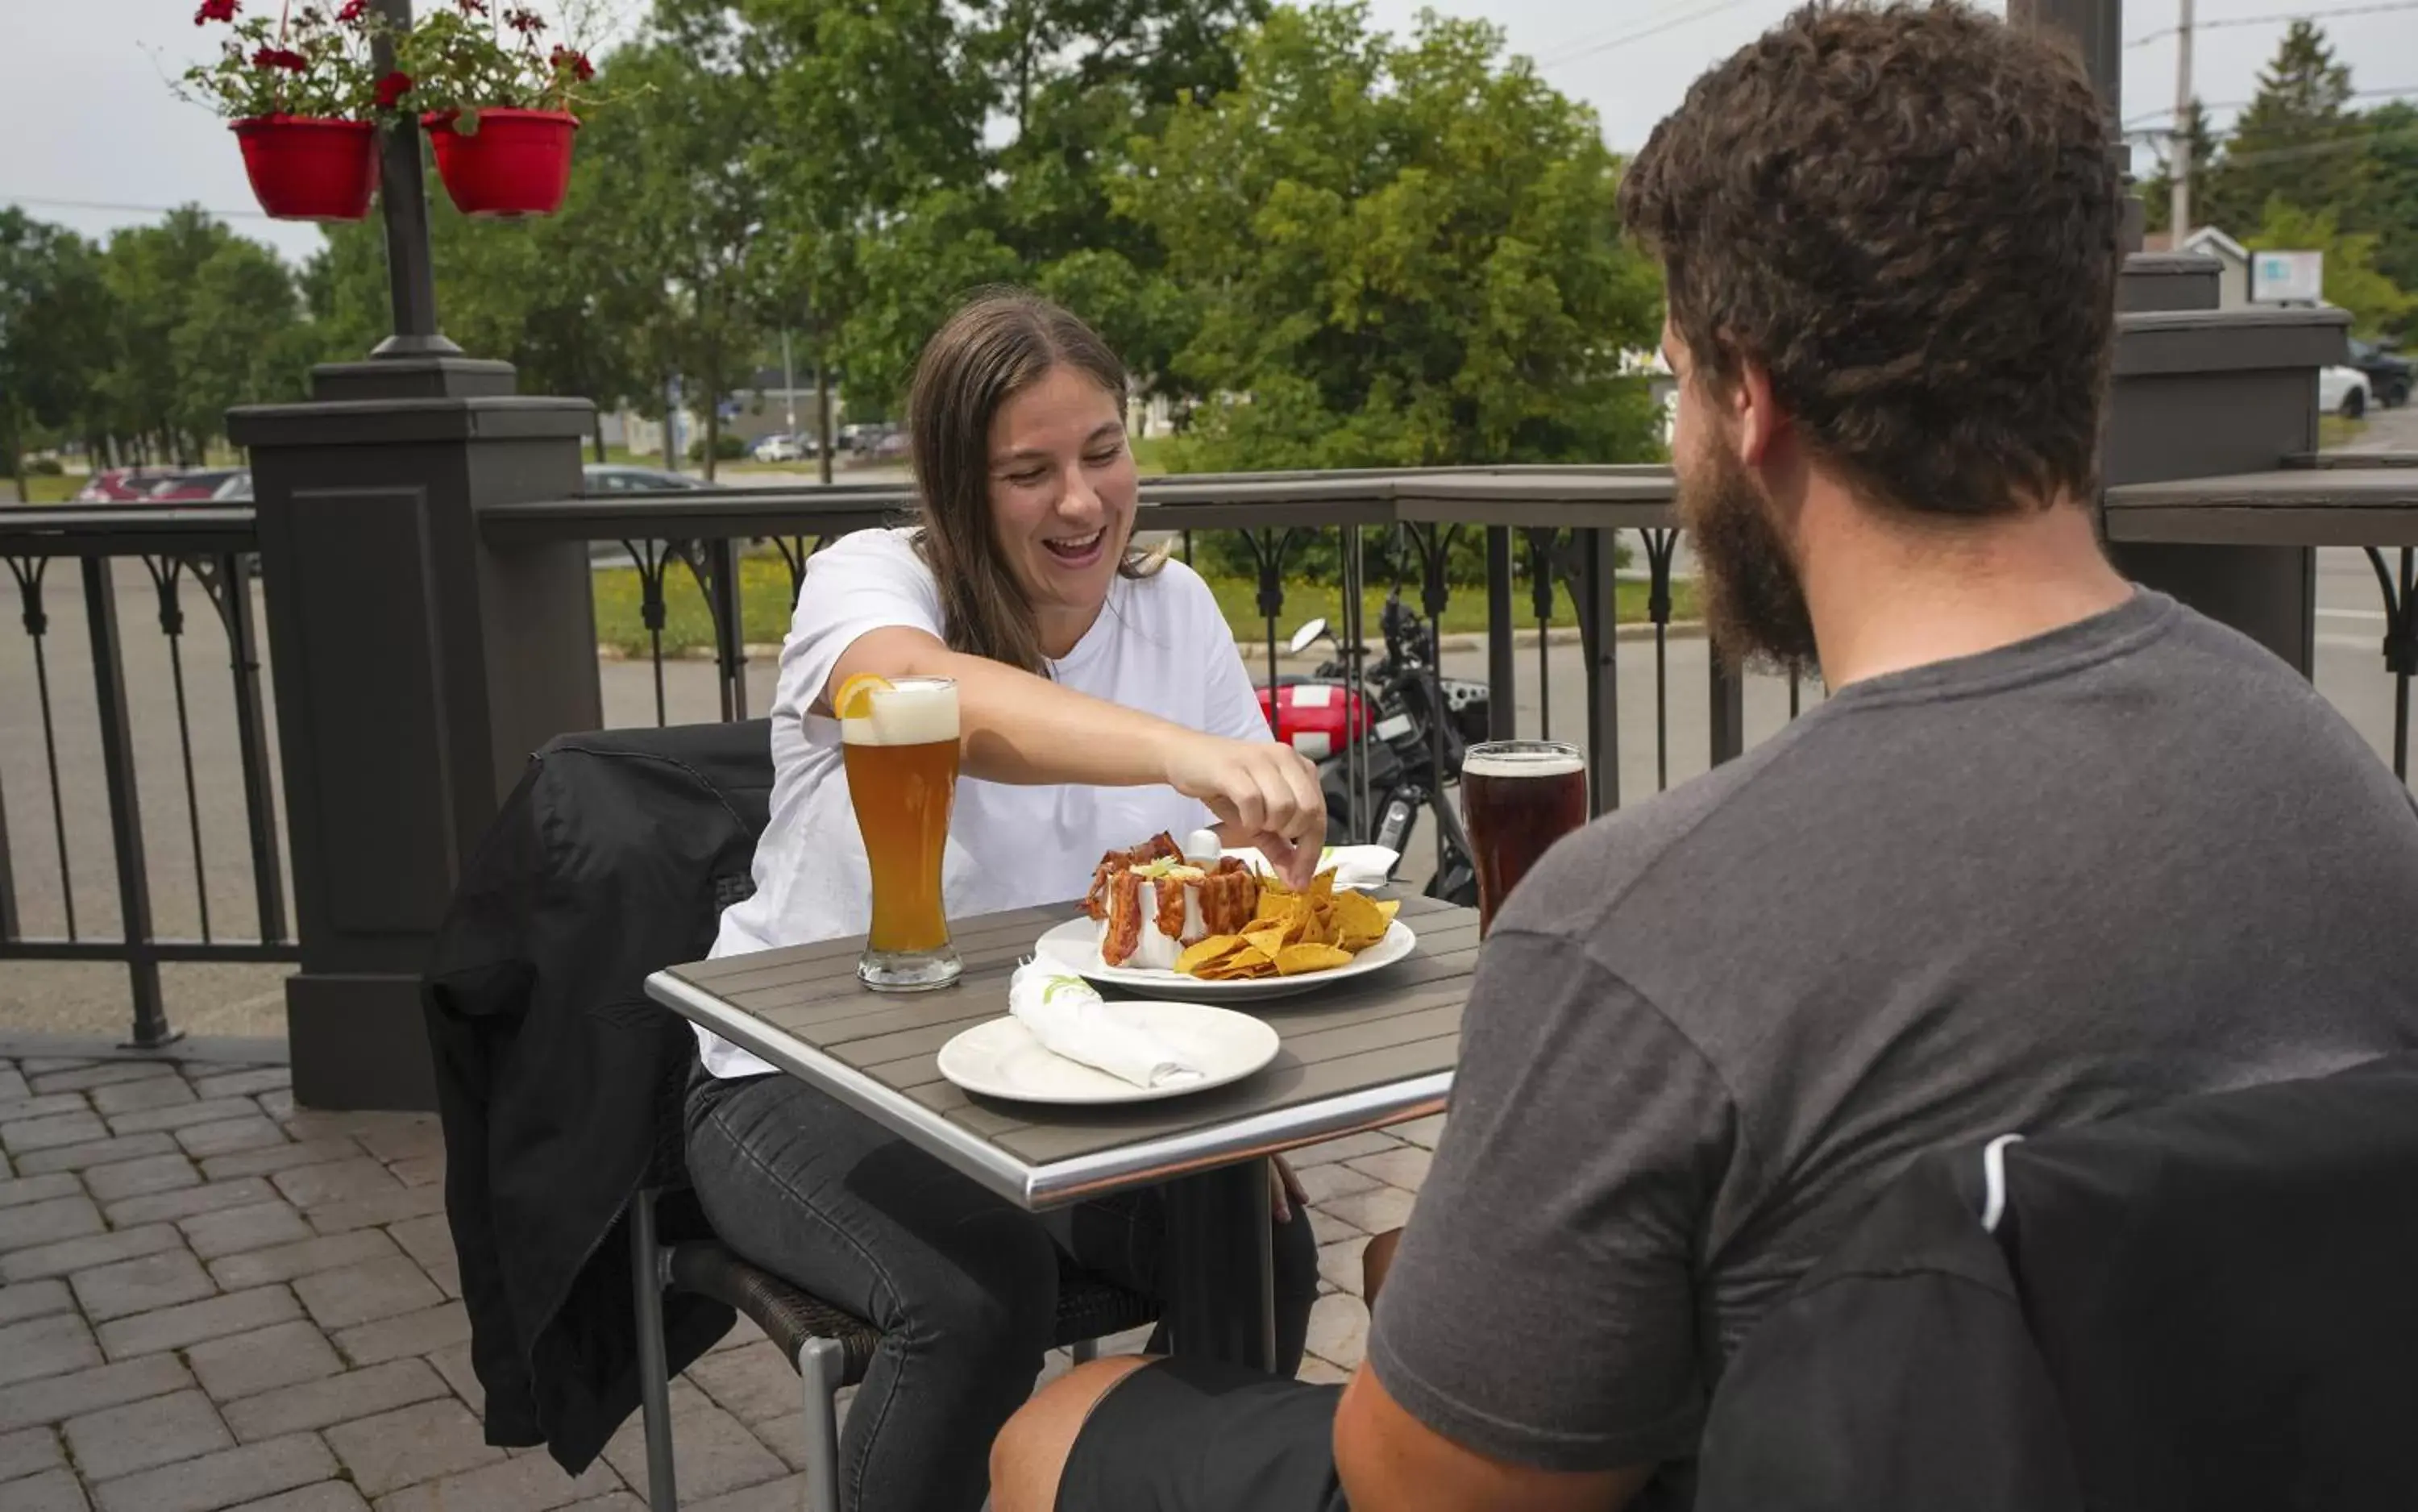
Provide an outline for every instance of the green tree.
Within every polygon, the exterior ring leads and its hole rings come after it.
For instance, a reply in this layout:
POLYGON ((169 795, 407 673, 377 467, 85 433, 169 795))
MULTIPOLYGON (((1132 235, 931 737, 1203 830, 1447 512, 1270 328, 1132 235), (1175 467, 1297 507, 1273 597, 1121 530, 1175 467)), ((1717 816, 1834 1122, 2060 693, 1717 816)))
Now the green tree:
MULTIPOLYGON (((2204 197, 2209 177, 2218 151, 2217 139, 2200 99, 2193 98, 2182 130, 2189 150, 2195 226, 2211 224, 2204 197)), ((2155 175, 2140 183, 2137 191, 2144 205, 2148 231, 2171 230, 2173 153, 2170 148, 2155 175)))
MULTIPOLYGON (((2364 217, 2365 228, 2377 232, 2374 268, 2402 290, 2418 295, 2418 105, 2396 100, 2366 113, 2362 121, 2368 132, 2367 155, 2370 162, 2369 196, 2364 217)), ((2418 310, 2411 310, 2385 328, 2405 341, 2418 340, 2418 310)))
POLYGON ((23 502, 22 454, 37 428, 55 434, 84 435, 99 411, 99 383, 108 331, 108 309, 94 248, 71 231, 34 220, 14 206, 0 206, 0 464, 23 502))
POLYGON ((2279 197, 2269 200, 2257 232, 2244 242, 2250 249, 2316 251, 2323 253, 2323 299, 2350 313, 2355 334, 2371 335, 2394 327, 2418 308, 2418 301, 2375 267, 2378 235, 2340 231, 2335 210, 2310 212, 2279 197))
POLYGON ((302 398, 309 356, 298 322, 298 302, 292 272, 273 252, 258 244, 229 235, 195 267, 183 294, 178 318, 167 332, 167 357, 176 385, 169 414, 172 426, 180 435, 200 439, 219 435, 226 409, 235 405, 302 398))
POLYGON ((1264 468, 1629 460, 1655 453, 1657 421, 1643 381, 1620 374, 1622 352, 1651 346, 1659 320, 1658 273, 1621 239, 1613 206, 1616 167, 1591 113, 1544 84, 1526 59, 1500 60, 1501 33, 1486 24, 1425 16, 1408 45, 1367 31, 1365 8, 1355 4, 1278 8, 1244 44, 1237 88, 1176 107, 1157 139, 1136 145, 1136 172, 1116 185, 1118 208, 1152 228, 1168 250, 1170 272, 1197 293, 1201 323, 1174 363, 1198 390, 1214 395, 1181 445, 1190 464, 1264 468))
POLYGON ((2269 201, 2278 198, 2310 211, 2349 210, 2361 204, 2368 165, 2360 148, 2361 122, 2349 109, 2351 88, 2349 67, 2339 64, 2319 27, 2304 21, 2293 23, 2261 79, 2255 99, 2236 122, 2222 156, 2205 179, 2206 209, 2195 218, 2240 235, 2259 225, 2269 201))

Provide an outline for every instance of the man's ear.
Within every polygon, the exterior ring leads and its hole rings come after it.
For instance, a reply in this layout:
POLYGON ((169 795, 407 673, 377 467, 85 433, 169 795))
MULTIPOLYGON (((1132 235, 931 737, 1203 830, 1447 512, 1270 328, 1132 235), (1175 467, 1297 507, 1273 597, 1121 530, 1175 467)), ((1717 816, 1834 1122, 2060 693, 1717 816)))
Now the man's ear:
POLYGON ((1774 399, 1768 370, 1752 360, 1743 363, 1729 397, 1740 460, 1751 468, 1760 467, 1768 461, 1786 425, 1774 399))

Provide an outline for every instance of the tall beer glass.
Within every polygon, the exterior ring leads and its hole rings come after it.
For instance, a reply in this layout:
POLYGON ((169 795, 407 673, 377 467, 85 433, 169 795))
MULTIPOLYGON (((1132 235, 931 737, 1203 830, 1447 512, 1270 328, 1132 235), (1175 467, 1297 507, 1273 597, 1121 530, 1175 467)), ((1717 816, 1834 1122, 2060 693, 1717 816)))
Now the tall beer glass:
POLYGON ((1561 742, 1510 741, 1477 744, 1466 751, 1461 775, 1463 814, 1477 873, 1481 936, 1511 891, 1557 839, 1584 826, 1589 817, 1585 758, 1576 747, 1561 742))
POLYGON ((903 678, 870 694, 864 717, 843 719, 843 755, 851 800, 870 866, 873 920, 858 974, 866 986, 881 991, 918 991, 948 986, 959 977, 962 964, 950 940, 942 895, 942 866, 959 758, 959 718, 956 685, 945 678, 903 678))

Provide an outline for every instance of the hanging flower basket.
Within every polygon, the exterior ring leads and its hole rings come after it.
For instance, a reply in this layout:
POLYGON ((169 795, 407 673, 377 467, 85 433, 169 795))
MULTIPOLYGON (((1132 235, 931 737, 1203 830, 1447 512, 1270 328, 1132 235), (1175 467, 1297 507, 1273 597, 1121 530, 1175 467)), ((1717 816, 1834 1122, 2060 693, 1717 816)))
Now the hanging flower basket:
POLYGON ((567 192, 577 119, 568 112, 495 108, 476 111, 471 132, 462 130, 462 112, 429 113, 421 119, 431 134, 438 174, 454 206, 466 215, 490 217, 549 216, 559 209, 567 192))
POLYGON ((367 216, 376 181, 376 126, 367 121, 272 115, 234 120, 233 125, 253 192, 264 211, 274 220, 352 222, 367 216))

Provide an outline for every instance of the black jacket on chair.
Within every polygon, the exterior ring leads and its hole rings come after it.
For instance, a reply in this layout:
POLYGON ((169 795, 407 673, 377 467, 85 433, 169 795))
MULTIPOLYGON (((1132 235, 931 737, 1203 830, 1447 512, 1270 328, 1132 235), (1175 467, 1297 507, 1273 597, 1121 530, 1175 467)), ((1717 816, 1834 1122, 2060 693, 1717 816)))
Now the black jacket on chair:
MULTIPOLYGON (((448 1156, 446 1197, 491 1443, 546 1444, 568 1472, 583 1471, 640 1401, 626 1214, 640 1185, 678 1168, 679 1102, 695 1053, 689 1026, 645 998, 647 974, 708 954, 722 908, 749 893, 753 850, 765 823, 772 778, 766 722, 563 736, 537 754, 467 868, 436 940, 423 992, 448 1156)), ((699 1356, 733 1321, 728 1307, 689 1294, 666 1298, 666 1335, 674 1371, 699 1356)), ((664 1239, 703 1236, 691 1205, 663 1203, 664 1239)))
POLYGON ((1701 1449, 1696 1512, 2399 1512, 2418 1507, 2418 1056, 2395 1056, 2332 1076, 2210 1095, 2005 1147, 2004 1214, 1993 1235, 1977 1217, 1988 1206, 1982 1155, 1970 1151, 1927 1156, 1884 1194, 1847 1239, 1748 1336, 1718 1387, 1701 1449))

